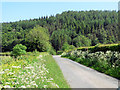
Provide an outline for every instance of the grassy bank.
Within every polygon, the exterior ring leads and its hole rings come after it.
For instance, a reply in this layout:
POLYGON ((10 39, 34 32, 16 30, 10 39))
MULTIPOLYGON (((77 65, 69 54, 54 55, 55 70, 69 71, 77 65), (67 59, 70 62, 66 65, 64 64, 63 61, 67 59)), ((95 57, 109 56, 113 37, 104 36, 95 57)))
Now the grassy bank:
POLYGON ((69 88, 69 86, 64 78, 62 73, 59 67, 56 63, 52 57, 52 56, 47 53, 39 53, 37 52, 31 53, 30 52, 23 56, 17 58, 16 60, 12 58, 9 56, 1 56, 2 60, 1 59, 0 72, 0 82, 1 80, 2 84, 0 84, 0 88, 69 88))

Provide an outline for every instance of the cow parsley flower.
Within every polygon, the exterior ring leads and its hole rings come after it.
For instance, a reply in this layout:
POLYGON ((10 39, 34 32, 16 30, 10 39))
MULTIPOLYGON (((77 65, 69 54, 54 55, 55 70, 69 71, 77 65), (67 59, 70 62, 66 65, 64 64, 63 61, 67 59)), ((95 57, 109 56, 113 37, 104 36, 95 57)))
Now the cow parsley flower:
POLYGON ((26 86, 21 86, 21 88, 26 88, 26 86))
POLYGON ((12 88, 8 85, 4 85, 6 86, 2 86, 5 88, 12 88))

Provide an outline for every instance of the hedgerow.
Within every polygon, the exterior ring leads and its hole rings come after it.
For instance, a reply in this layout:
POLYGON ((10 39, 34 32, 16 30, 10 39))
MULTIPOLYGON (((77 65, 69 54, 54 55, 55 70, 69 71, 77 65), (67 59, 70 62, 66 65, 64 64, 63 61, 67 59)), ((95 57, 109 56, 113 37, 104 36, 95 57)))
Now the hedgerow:
POLYGON ((109 51, 107 50, 114 51, 119 51, 120 53, 120 44, 105 44, 107 45, 102 44, 100 45, 93 46, 87 47, 81 47, 76 49, 78 50, 87 51, 87 50, 91 52, 103 51, 104 52, 109 51))

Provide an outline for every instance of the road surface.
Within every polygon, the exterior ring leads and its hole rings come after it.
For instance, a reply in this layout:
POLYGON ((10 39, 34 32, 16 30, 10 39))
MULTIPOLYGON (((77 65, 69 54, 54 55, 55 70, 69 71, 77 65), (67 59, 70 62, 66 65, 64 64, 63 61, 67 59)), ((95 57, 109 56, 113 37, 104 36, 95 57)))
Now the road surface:
POLYGON ((104 74, 92 69, 78 63, 66 58, 62 58, 58 55, 56 55, 52 57, 56 60, 56 61, 60 67, 62 71, 65 78, 69 84, 71 88, 118 88, 118 80, 114 78, 104 74))

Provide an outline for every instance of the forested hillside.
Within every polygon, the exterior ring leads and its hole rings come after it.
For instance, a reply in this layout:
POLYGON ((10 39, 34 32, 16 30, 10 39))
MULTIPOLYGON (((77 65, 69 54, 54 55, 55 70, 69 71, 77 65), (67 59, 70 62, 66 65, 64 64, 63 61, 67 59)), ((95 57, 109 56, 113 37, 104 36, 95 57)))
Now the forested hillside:
POLYGON ((3 23, 2 24, 2 51, 11 51, 13 47, 15 45, 20 43, 27 46, 27 51, 32 51, 36 49, 38 49, 38 51, 43 51, 47 50, 46 47, 52 47, 52 45, 55 50, 60 50, 65 42, 76 47, 84 46, 88 46, 95 45, 99 43, 105 44, 109 43, 118 43, 120 40, 120 39, 118 36, 120 33, 117 27, 118 27, 118 12, 114 11, 96 11, 90 10, 92 11, 68 11, 64 12, 61 14, 57 14, 54 16, 49 16, 41 17, 37 19, 24 20, 15 22, 3 23), (41 39, 40 35, 41 36, 42 34, 46 37, 42 38, 44 39, 39 41, 38 39, 41 39), (42 28, 40 29, 44 31, 38 31, 37 32, 37 28, 42 28), (41 49, 40 47, 44 46, 45 43, 45 48, 43 48, 41 49), (36 39, 34 40, 31 39, 33 38, 37 38, 37 40, 36 39), (37 35, 39 36, 37 37, 35 36, 37 35), (33 32, 36 31, 36 33, 33 32), (45 42, 44 40, 45 38, 45 42), (41 43, 42 41, 42 45, 41 43))

